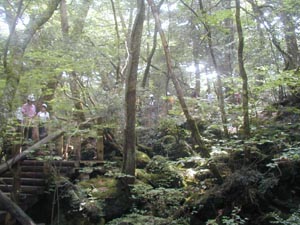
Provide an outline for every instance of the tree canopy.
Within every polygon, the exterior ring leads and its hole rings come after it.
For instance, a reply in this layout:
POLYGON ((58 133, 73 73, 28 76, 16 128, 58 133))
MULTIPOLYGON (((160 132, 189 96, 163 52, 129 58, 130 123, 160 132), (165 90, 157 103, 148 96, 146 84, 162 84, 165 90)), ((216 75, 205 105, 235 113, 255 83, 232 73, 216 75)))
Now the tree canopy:
MULTIPOLYGON (((189 195, 200 207, 190 218, 196 225, 203 214, 208 219, 215 218, 215 224, 222 212, 209 215, 210 209, 206 202, 215 201, 216 206, 226 209, 222 201, 240 203, 230 198, 241 197, 247 204, 239 204, 250 210, 258 202, 265 206, 267 189, 278 188, 284 182, 280 168, 291 165, 296 169, 299 157, 299 135, 291 135, 292 131, 298 132, 300 128, 292 123, 299 122, 300 92, 300 2, 291 0, 101 0, 0 0, 0 154, 4 154, 11 136, 17 139, 18 121, 17 114, 29 95, 35 96, 37 111, 46 103, 56 131, 61 129, 70 136, 76 134, 80 137, 101 136, 101 148, 104 139, 109 140, 112 148, 120 150, 123 164, 121 172, 126 174, 124 183, 131 184, 139 174, 154 188, 152 195, 163 195, 157 187, 184 187, 179 171, 174 165, 194 164, 183 159, 192 152, 199 153, 201 160, 207 160, 207 167, 212 174, 200 174, 202 180, 189 190, 200 195, 211 183, 204 183, 207 177, 212 176, 216 179, 212 183, 219 185, 221 195, 235 192, 220 201, 209 193, 198 201, 197 196, 189 195), (212 159, 214 149, 228 150, 227 144, 235 148, 231 157, 212 159), (268 138, 272 135, 285 143, 284 147, 271 145, 268 138), (291 131, 276 127, 276 119, 286 122, 291 131), (148 176, 136 170, 136 166, 147 163, 148 176), (169 164, 161 155, 180 160, 169 164), (275 158, 278 154, 276 146, 285 152, 279 158, 275 158), (149 146, 139 145, 146 137, 149 146), (226 161, 226 165, 220 170, 217 165, 226 161), (279 132, 268 132, 267 125, 279 132), (141 149, 150 154, 145 156, 137 149, 141 149), (271 176, 278 173, 277 168, 280 174, 276 179, 271 176), (92 127, 89 122, 98 120, 92 127), (136 161, 142 155, 144 161, 136 161), (154 136, 153 129, 159 132, 154 136), (270 123, 265 117, 273 119, 270 123), (268 160, 268 165, 262 165, 268 160)), ((292 197, 299 192, 299 187, 292 188, 284 186, 292 197)), ((282 202, 274 202, 265 211, 269 213, 274 205, 284 208, 282 202)), ((240 208, 234 208, 231 215, 236 216, 240 208)), ((176 215, 170 211, 167 217, 173 219, 176 215)), ((133 190, 141 192, 148 201, 145 190, 133 190)), ((178 195, 177 190, 172 190, 171 195, 178 195)), ((295 179, 288 176, 291 182, 295 179)))

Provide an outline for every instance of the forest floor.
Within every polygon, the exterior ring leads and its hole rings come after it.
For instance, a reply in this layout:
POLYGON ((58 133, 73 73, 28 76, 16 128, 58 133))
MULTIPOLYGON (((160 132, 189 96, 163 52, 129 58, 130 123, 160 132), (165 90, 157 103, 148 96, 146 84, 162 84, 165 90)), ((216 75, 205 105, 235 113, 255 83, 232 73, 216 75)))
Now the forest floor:
MULTIPOLYGON (((199 152, 193 147, 189 132, 184 125, 176 125, 173 120, 166 121, 157 130, 141 127, 137 130, 138 142, 136 181, 134 185, 127 186, 125 180, 129 178, 120 173, 122 158, 119 145, 111 140, 105 143, 105 156, 106 162, 104 167, 86 168, 81 174, 86 174, 87 178, 82 176, 66 194, 66 201, 60 205, 64 208, 59 216, 64 225, 75 224, 86 225, 90 224, 101 225, 105 224, 114 225, 171 225, 212 225, 221 224, 232 225, 247 224, 251 225, 288 224, 299 224, 300 214, 300 116, 286 106, 276 112, 263 114, 253 122, 252 138, 246 140, 234 133, 230 138, 224 138, 221 130, 211 126, 200 124, 201 132, 211 150, 211 157, 207 159, 201 158, 199 152)), ((88 151, 85 157, 90 157, 88 151)))

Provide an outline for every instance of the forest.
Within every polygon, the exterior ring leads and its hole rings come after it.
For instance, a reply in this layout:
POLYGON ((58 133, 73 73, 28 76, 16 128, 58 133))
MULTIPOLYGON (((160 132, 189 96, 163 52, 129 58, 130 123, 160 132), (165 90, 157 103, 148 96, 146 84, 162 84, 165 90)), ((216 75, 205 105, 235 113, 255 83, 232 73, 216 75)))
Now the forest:
POLYGON ((0 224, 7 225, 177 225, 268 225, 272 224, 299 225, 300 217, 300 1, 289 0, 64 0, 0 0, 0 224))

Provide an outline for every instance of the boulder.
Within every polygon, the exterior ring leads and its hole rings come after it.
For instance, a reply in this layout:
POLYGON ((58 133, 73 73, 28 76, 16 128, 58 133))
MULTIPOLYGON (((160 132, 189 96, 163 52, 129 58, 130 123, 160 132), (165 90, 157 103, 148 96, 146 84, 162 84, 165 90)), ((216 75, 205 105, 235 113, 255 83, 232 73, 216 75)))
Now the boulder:
POLYGON ((136 167, 139 168, 145 168, 148 163, 150 162, 150 158, 147 154, 137 150, 136 153, 136 167))
POLYGON ((183 180, 182 176, 178 173, 176 167, 175 167, 169 163, 165 157, 161 156, 154 156, 148 164, 145 169, 148 174, 149 178, 148 180, 150 180, 152 185, 155 187, 175 188, 179 188, 183 186, 183 180))

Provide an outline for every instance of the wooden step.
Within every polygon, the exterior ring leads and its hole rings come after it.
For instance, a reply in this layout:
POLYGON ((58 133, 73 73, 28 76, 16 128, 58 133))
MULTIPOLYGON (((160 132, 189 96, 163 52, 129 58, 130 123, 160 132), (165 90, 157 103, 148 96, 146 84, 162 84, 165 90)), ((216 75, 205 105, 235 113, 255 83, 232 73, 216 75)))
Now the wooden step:
POLYGON ((46 164, 54 165, 58 166, 69 167, 74 167, 78 165, 78 162, 76 161, 68 161, 58 160, 48 161, 32 160, 23 160, 21 164, 22 165, 38 166, 42 166, 46 164))
POLYGON ((1 210, 0 211, 0 223, 2 224, 1 222, 3 221, 3 225, 6 218, 7 212, 8 211, 1 210))
MULTIPOLYGON (((19 195, 19 199, 22 201, 25 199, 32 198, 36 196, 33 194, 24 193, 20 193, 19 195)), ((7 197, 11 198, 11 192, 3 192, 7 197)))
MULTIPOLYGON (((94 166, 102 164, 98 162, 89 162, 69 161, 58 160, 52 161, 45 161, 31 160, 27 159, 20 162, 20 170, 19 174, 20 178, 20 189, 18 205, 24 210, 26 210, 33 206, 38 200, 40 197, 39 195, 43 194, 45 190, 45 179, 50 172, 51 174, 53 169, 54 170, 62 175, 66 176, 74 174, 76 170, 80 166, 94 166)), ((11 193, 13 186, 13 171, 8 171, 0 175, 0 190, 4 193, 9 197, 11 197, 11 193)), ((0 203, 0 225, 3 222, 7 213, 4 208, 0 203)))
POLYGON ((104 161, 96 160, 88 160, 84 161, 86 160, 81 160, 80 163, 81 168, 83 165, 83 167, 88 166, 92 167, 104 165, 104 161))
POLYGON ((44 172, 45 167, 43 166, 28 166, 30 165, 26 166, 22 165, 21 167, 21 171, 24 172, 44 172))
MULTIPOLYGON (((49 173, 51 173, 52 172, 48 170, 48 173, 46 168, 31 168, 26 166, 21 168, 20 177, 25 178, 46 178, 49 173)), ((58 173, 64 175, 73 174, 75 171, 75 167, 57 167, 53 169, 58 173)), ((1 177, 13 177, 12 173, 9 171, 7 171, 7 172, 1 175, 1 177)))
MULTIPOLYGON (((27 172, 21 171, 20 173, 20 177, 25 178, 45 178, 46 176, 46 175, 43 171, 39 172, 27 172)), ((3 174, 2 173, 1 177, 11 177, 13 176, 11 172, 7 172, 3 174)))
POLYGON ((53 166, 52 168, 48 168, 43 166, 23 166, 22 164, 21 169, 21 173, 24 172, 38 172, 45 173, 46 176, 48 172, 49 173, 54 172, 54 171, 58 173, 65 174, 73 173, 75 168, 76 167, 69 167, 53 166))
MULTIPOLYGON (((21 185, 36 186, 44 186, 45 184, 45 180, 41 178, 20 178, 20 183, 21 185)), ((13 182, 13 178, 9 177, 2 177, 4 178, 0 178, 2 180, 3 184, 12 184, 13 182)))
MULTIPOLYGON (((20 189, 21 189, 20 191, 21 193, 32 194, 40 194, 44 192, 45 188, 44 186, 34 186, 22 185, 20 189)), ((11 191, 13 187, 13 185, 5 185, 1 184, 0 186, 0 190, 3 192, 11 192, 11 191)))

